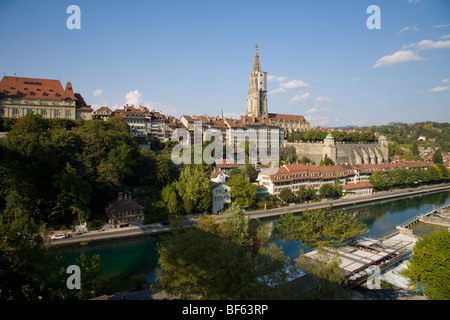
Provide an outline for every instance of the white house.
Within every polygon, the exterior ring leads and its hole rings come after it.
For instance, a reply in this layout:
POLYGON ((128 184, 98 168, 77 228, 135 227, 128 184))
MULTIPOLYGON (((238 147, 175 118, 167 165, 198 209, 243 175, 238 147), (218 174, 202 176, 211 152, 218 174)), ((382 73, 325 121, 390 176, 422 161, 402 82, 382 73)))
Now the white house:
POLYGON ((231 187, 223 183, 212 183, 211 189, 212 197, 212 211, 216 214, 227 206, 228 203, 231 203, 231 187))

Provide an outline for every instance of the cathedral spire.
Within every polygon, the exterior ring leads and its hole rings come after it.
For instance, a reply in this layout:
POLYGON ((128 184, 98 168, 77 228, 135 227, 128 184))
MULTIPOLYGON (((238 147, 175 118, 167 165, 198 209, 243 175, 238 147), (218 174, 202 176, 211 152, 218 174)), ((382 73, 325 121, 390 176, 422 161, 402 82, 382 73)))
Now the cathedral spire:
POLYGON ((258 49, 258 45, 256 42, 255 55, 253 68, 253 72, 259 72, 261 71, 260 67, 259 56, 258 49))

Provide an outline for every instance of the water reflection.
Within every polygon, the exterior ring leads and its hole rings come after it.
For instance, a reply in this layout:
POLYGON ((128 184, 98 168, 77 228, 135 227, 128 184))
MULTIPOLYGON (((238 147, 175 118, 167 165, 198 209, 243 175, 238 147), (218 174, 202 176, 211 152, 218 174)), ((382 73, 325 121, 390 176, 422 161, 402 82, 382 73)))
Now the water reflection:
MULTIPOLYGON (((55 261, 55 256, 64 253, 70 265, 74 263, 76 259, 83 251, 88 259, 94 255, 99 254, 101 258, 101 265, 104 272, 104 277, 108 278, 111 292, 116 292, 128 289, 130 285, 130 276, 137 274, 143 274, 151 284, 155 282, 155 270, 157 266, 157 244, 161 238, 156 236, 149 236, 125 240, 118 240, 86 246, 78 246, 56 249, 52 250, 52 260, 55 261)), ((450 192, 439 193, 387 201, 382 201, 339 209, 349 211, 355 214, 360 220, 366 224, 369 230, 368 237, 380 237, 389 233, 394 230, 395 226, 438 205, 444 204, 450 198, 450 192)), ((293 259, 298 258, 300 248, 306 253, 312 249, 299 246, 299 242, 282 240, 276 228, 278 217, 259 220, 261 224, 268 225, 266 236, 273 242, 283 248, 284 253, 293 259)))

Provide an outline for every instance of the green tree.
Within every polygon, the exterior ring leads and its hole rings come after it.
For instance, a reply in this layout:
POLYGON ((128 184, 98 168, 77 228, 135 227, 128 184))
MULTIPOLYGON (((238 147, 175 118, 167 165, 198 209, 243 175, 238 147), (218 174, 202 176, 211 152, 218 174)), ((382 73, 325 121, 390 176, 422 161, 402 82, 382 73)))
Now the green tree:
POLYGON ((105 282, 100 280, 101 271, 101 262, 100 255, 96 255, 92 256, 89 262, 84 253, 80 253, 82 254, 76 260, 76 265, 80 267, 80 272, 82 276, 81 281, 81 287, 80 292, 79 299, 88 299, 96 296, 99 294, 104 292, 105 288, 105 282))
POLYGON ((164 239, 158 249, 159 255, 157 276, 158 284, 154 287, 158 290, 163 290, 170 295, 179 297, 183 299, 205 299, 209 300, 218 299, 270 299, 288 297, 290 293, 281 285, 287 283, 287 274, 284 270, 289 264, 289 259, 283 255, 281 249, 274 245, 263 247, 255 254, 251 254, 252 248, 251 244, 240 245, 233 240, 240 236, 233 235, 233 231, 224 226, 214 223, 215 217, 200 219, 198 226, 184 231, 175 233, 171 236, 164 239), (272 286, 276 283, 280 286, 272 286))
POLYGON ((386 175, 383 171, 379 170, 380 171, 376 171, 370 175, 369 180, 372 185, 378 190, 386 190, 390 187, 389 186, 387 179, 387 173, 386 175))
POLYGON ((421 155, 419 153, 418 144, 416 140, 414 141, 413 141, 411 145, 410 150, 413 156, 417 156, 421 155))
POLYGON ((449 170, 442 164, 437 164, 435 165, 440 171, 442 179, 448 179, 450 175, 449 170))
POLYGON ((245 175, 249 177, 251 182, 257 181, 256 180, 258 176, 258 172, 253 165, 247 164, 246 164, 243 170, 244 175, 245 175))
POLYGON ((350 213, 342 211, 333 211, 331 206, 326 208, 310 210, 305 208, 301 216, 295 216, 291 213, 280 216, 280 223, 276 226, 283 238, 290 240, 300 241, 304 246, 317 248, 324 247, 330 247, 342 245, 347 241, 353 240, 367 233, 366 226, 350 213))
POLYGON ((307 187, 303 185, 301 185, 298 190, 297 192, 297 196, 300 200, 301 202, 310 200, 315 196, 316 192, 316 190, 312 187, 307 187))
POLYGON ((443 158, 442 153, 440 148, 438 148, 433 155, 432 160, 435 164, 443 164, 443 158))
POLYGON ((330 198, 339 196, 339 194, 335 184, 329 183, 325 183, 327 184, 322 184, 322 185, 319 190, 320 196, 323 198, 330 198))
POLYGON ((244 245, 249 243, 249 233, 248 226, 249 218, 245 215, 245 211, 240 205, 236 203, 232 203, 229 211, 224 218, 224 224, 229 232, 230 239, 240 245, 244 245))
POLYGON ((437 166, 433 165, 429 167, 428 168, 426 172, 426 176, 429 182, 436 182, 440 180, 441 180, 442 176, 441 177, 441 172, 437 166))
POLYGON ((283 188, 280 192, 279 196, 282 201, 286 203, 290 202, 294 199, 294 195, 291 190, 290 188, 283 188))
POLYGON ((339 254, 336 250, 327 249, 323 248, 319 248, 315 259, 310 259, 301 253, 296 265, 302 270, 312 276, 315 280, 315 285, 308 290, 303 291, 299 298, 304 299, 312 299, 316 300, 325 299, 344 299, 349 298, 349 293, 341 285, 347 281, 340 267, 341 261, 339 254))
POLYGON ((144 286, 147 282, 146 278, 141 274, 136 274, 132 276, 131 275, 130 282, 131 286, 136 290, 143 290, 144 286))
POLYGON ((90 204, 92 188, 89 182, 85 181, 81 175, 68 163, 66 163, 66 167, 58 174, 54 176, 53 186, 60 191, 57 197, 57 201, 52 214, 59 214, 61 210, 65 210, 69 209, 74 216, 72 216, 70 222, 77 218, 84 219, 88 219, 90 215, 89 203, 90 204))
POLYGON ((258 187, 252 183, 241 174, 235 174, 230 177, 228 184, 231 188, 231 196, 234 200, 236 202, 241 206, 247 208, 254 206, 256 203, 256 192, 258 187))
POLYGON ((171 215, 176 215, 181 212, 180 208, 176 191, 176 184, 174 183, 172 184, 166 185, 163 189, 161 193, 162 198, 166 205, 169 213, 171 215))
POLYGON ((325 154, 324 158, 321 160, 319 165, 322 166, 335 165, 334 161, 333 160, 329 158, 327 154, 325 154))
POLYGON ((449 275, 450 265, 450 232, 444 228, 444 230, 436 231, 429 235, 425 236, 417 241, 413 249, 413 253, 412 257, 407 263, 407 268, 400 273, 410 279, 410 287, 417 291, 419 284, 423 289, 423 291, 427 298, 433 300, 450 300, 450 279, 449 275))
POLYGON ((199 213, 210 209, 212 201, 210 188, 211 182, 206 172, 201 167, 194 165, 192 165, 187 167, 182 171, 178 180, 175 185, 179 196, 182 200, 184 210, 189 214, 194 212, 199 213))
POLYGON ((48 274, 46 255, 47 251, 43 235, 46 232, 32 219, 30 200, 13 190, 7 197, 7 204, 5 209, 0 216, 0 280, 1 298, 18 300, 35 299, 42 294, 43 290, 48 274))

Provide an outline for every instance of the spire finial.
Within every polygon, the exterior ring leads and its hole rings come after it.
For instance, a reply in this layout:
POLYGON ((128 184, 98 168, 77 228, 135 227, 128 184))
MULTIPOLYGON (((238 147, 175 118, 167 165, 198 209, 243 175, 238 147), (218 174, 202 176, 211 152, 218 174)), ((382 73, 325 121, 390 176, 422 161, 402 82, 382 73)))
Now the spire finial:
POLYGON ((254 61, 253 72, 259 72, 260 70, 259 56, 258 49, 258 44, 256 41, 255 52, 255 56, 254 61))

